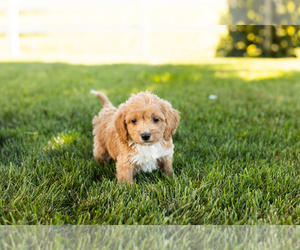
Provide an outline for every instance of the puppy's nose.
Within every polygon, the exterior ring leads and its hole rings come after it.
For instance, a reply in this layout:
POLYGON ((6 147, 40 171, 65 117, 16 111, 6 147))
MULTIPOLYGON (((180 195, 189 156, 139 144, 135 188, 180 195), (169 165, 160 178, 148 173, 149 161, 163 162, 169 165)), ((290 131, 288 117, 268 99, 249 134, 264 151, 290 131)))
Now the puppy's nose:
POLYGON ((151 133, 143 133, 142 132, 141 137, 144 141, 148 141, 150 139, 151 135, 151 133))

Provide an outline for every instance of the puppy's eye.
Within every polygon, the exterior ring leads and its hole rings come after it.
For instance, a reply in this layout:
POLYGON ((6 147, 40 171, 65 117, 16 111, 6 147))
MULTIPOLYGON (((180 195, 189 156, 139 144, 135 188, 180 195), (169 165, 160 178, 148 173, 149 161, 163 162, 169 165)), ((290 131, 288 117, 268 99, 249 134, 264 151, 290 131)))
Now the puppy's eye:
POLYGON ((156 123, 160 122, 159 121, 159 119, 157 118, 153 118, 153 122, 156 123))
POLYGON ((134 124, 136 124, 137 120, 136 119, 132 119, 131 123, 132 122, 134 124))

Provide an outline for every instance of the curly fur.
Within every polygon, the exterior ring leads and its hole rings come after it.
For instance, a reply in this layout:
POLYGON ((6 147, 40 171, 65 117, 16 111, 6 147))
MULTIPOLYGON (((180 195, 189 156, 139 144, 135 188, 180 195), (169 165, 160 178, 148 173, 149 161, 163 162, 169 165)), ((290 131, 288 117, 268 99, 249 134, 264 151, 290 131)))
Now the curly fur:
POLYGON ((118 109, 113 106, 108 99, 105 94, 95 91, 90 92, 94 94, 102 101, 103 107, 97 116, 94 117, 93 122, 94 148, 93 153, 96 160, 103 163, 111 158, 116 162, 116 176, 119 182, 127 181, 133 183, 133 175, 138 171, 150 172, 158 168, 163 170, 171 178, 173 174, 172 167, 173 154, 174 144, 173 146, 172 136, 175 132, 180 120, 179 113, 177 110, 173 109, 170 103, 147 91, 133 95, 124 103, 119 106, 118 109), (146 134, 151 137, 146 140, 141 137, 146 134))

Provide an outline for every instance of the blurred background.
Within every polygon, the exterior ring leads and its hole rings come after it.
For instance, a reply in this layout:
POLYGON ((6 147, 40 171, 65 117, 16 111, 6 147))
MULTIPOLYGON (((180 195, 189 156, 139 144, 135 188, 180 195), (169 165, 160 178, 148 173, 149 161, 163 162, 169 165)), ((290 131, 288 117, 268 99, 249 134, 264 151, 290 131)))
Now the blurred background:
POLYGON ((130 62, 164 63, 169 62, 179 63, 202 62, 218 57, 300 57, 300 1, 280 0, 186 0, 108 0, 15 0, 0 0, 0 61, 58 61, 74 63, 107 63, 130 62))

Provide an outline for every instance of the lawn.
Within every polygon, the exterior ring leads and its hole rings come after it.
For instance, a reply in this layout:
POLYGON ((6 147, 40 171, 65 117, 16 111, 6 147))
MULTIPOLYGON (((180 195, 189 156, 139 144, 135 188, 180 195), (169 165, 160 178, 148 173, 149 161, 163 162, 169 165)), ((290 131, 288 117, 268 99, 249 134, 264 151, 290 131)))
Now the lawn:
POLYGON ((194 65, 137 65, 131 64, 86 66, 82 65, 34 63, 0 63, 0 224, 193 224, 300 224, 300 70, 286 70, 287 60, 257 60, 241 59, 194 65), (170 179, 158 172, 137 174, 132 185, 121 185, 116 182, 114 163, 102 166, 92 158, 92 118, 101 109, 101 102, 94 96, 89 94, 90 89, 104 91, 115 105, 122 103, 133 93, 149 89, 162 98, 170 101, 181 113, 181 122, 173 138, 175 146, 174 165, 175 178, 170 179), (209 95, 217 95, 218 99, 209 99, 209 95))

